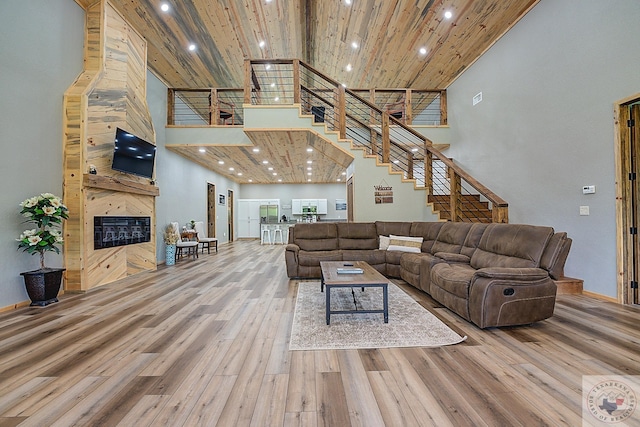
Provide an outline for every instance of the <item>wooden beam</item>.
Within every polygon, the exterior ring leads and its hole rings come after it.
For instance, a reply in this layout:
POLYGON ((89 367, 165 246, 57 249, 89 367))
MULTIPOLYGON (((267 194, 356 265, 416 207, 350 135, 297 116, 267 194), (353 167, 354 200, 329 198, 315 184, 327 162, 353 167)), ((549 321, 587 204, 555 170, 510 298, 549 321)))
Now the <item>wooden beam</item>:
POLYGON ((157 186, 149 184, 143 184, 138 182, 125 180, 107 176, 88 174, 83 174, 83 186, 103 189, 121 192, 129 193, 152 196, 159 196, 159 189, 157 186))

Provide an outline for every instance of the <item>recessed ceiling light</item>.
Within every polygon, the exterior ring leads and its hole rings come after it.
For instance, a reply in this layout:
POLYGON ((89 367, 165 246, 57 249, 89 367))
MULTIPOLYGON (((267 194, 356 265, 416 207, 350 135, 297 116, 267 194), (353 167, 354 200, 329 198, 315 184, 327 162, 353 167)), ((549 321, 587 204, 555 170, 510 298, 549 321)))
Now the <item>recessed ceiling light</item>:
POLYGON ((419 50, 419 52, 421 55, 425 55, 427 53, 427 49, 425 47, 421 47, 419 50))
POLYGON ((313 169, 311 167, 307 167, 307 170, 310 171, 313 169))
POLYGON ((419 151, 418 150, 418 148, 414 148, 410 151, 415 152, 419 151))
POLYGON ((345 0, 345 2, 347 5, 351 5, 352 1, 353 0, 345 0))
POLYGON ((307 152, 312 152, 313 150, 313 148, 309 147, 308 149, 307 147, 307 152))
POLYGON ((256 153, 257 153, 261 150, 258 148, 253 148, 252 151, 256 153))
MULTIPOLYGON (((271 68, 271 64, 266 64, 265 67, 266 70, 269 70, 271 68)), ((260 42, 263 43, 265 42, 260 42)))
POLYGON ((265 41, 261 40, 259 43, 259 47, 261 48, 265 46, 266 42, 265 44, 265 41))
POLYGON ((312 174, 312 172, 308 172, 307 175, 311 176, 312 174))
POLYGON ((195 51, 196 47, 196 45, 194 44, 190 44, 188 48, 191 51, 195 51))
POLYGON ((224 162, 223 160, 219 160, 218 163, 219 164, 221 165, 225 163, 224 162))
POLYGON ((311 182, 311 179, 306 180, 309 182, 311 182))
POLYGON ((394 164, 398 164, 399 163, 399 159, 398 161, 397 159, 393 161, 394 164))
POLYGON ((207 151, 203 148, 199 148, 199 152, 201 153, 205 153, 207 151))
POLYGON ((268 164, 269 163, 268 160, 263 160, 262 163, 264 164, 268 164))
POLYGON ((347 72, 353 71, 352 70, 352 66, 349 62, 349 64, 347 64, 346 68, 345 68, 347 72))
POLYGON ((279 100, 279 97, 275 97, 274 100, 276 102, 280 101, 279 100))
POLYGON ((273 0, 266 0, 266 3, 269 3, 273 0))
POLYGON ((271 83, 270 86, 271 88, 272 86, 272 88, 276 86, 276 84, 275 83, 271 83))
POLYGON ((312 164, 312 160, 308 160, 307 163, 308 164, 312 164))
POLYGON ((359 46, 357 42, 355 41, 354 40, 351 44, 351 45, 353 49, 357 49, 359 46))
POLYGON ((229 167, 229 171, 234 171, 235 170, 234 167, 229 167))
POLYGON ((448 10, 446 12, 445 10, 444 16, 446 19, 450 19, 452 16, 452 12, 448 10))
POLYGON ((280 178, 279 177, 278 182, 282 182, 282 179, 280 178))
POLYGON ((274 171, 272 175, 274 176, 277 176, 277 173, 275 172, 274 171))
POLYGON ((253 182, 253 180, 251 179, 249 179, 248 182, 253 182))
POLYGON ((161 8, 162 11, 164 12, 168 12, 169 8, 169 4, 165 3, 162 3, 161 8))
POLYGON ((337 181, 339 182, 342 180, 339 178, 337 178, 337 181))
POLYGON ((346 83, 342 83, 341 86, 345 88, 347 87, 346 83))
POLYGON ((273 167, 269 167, 268 170, 271 171, 273 170, 273 167))
POLYGON ((346 176, 346 172, 342 172, 342 175, 345 176, 346 176))
POLYGON ((237 174, 238 176, 242 176, 244 174, 242 172, 238 172, 237 174))

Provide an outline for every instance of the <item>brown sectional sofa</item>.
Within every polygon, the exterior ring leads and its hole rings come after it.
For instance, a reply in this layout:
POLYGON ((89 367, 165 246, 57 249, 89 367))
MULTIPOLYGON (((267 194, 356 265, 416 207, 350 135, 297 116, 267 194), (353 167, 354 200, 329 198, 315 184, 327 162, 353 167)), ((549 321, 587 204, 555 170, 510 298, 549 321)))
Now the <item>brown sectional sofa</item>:
POLYGON ((287 273, 290 278, 320 278, 320 261, 365 261, 388 277, 401 278, 413 286, 429 294, 436 300, 467 320, 473 322, 481 328, 529 324, 552 316, 555 304, 556 286, 553 280, 561 278, 572 240, 563 232, 557 233, 550 227, 516 224, 495 224, 436 222, 391 222, 380 221, 363 223, 300 223, 290 228, 288 244, 285 251, 287 273), (380 244, 388 236, 405 236, 422 239, 419 252, 381 249, 380 244))

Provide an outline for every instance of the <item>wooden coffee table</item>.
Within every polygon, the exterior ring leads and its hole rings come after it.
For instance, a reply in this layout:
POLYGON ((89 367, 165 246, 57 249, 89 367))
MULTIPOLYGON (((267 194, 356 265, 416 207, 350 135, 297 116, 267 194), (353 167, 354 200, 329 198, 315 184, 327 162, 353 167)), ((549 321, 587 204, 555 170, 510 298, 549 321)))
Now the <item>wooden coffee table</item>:
POLYGON ((330 325, 330 318, 331 314, 352 314, 383 313, 384 317, 384 323, 388 323, 388 279, 367 263, 363 261, 326 261, 320 262, 321 270, 321 293, 326 286, 326 324, 330 325), (383 309, 377 310, 350 310, 332 311, 330 303, 331 301, 331 289, 336 288, 351 288, 355 304, 355 293, 354 288, 362 288, 362 292, 366 287, 378 287, 382 288, 383 294, 383 309), (359 268, 364 271, 361 273, 348 274, 338 273, 338 268, 359 268))

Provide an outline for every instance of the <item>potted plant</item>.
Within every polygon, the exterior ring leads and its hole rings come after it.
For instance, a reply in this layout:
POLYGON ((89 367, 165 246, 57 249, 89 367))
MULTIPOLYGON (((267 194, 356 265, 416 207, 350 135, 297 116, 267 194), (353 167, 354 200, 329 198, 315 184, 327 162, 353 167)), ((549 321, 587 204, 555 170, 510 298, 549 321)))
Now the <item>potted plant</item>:
POLYGON ((165 245, 165 265, 175 265, 176 247, 177 243, 179 239, 179 236, 172 224, 168 224, 165 228, 163 238, 165 245))
POLYGON ((19 242, 18 248, 32 255, 40 254, 40 269, 21 273, 24 278, 26 290, 34 306, 44 306, 58 301, 57 296, 60 289, 64 268, 46 268, 44 254, 49 251, 60 253, 59 246, 64 242, 60 228, 63 220, 68 219, 68 210, 60 198, 50 193, 43 193, 40 195, 29 198, 21 203, 21 214, 29 219, 24 222, 35 224, 36 228, 24 231, 17 240, 19 242))

